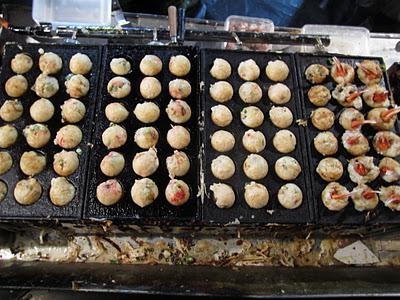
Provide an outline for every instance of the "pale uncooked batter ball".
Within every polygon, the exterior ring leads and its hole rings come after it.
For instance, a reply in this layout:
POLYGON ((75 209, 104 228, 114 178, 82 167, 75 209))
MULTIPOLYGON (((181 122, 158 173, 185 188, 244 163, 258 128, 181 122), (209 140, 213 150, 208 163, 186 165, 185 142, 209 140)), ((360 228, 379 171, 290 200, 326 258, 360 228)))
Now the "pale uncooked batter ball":
POLYGON ((43 73, 49 75, 58 73, 62 68, 63 62, 62 64, 62 59, 56 54, 52 52, 47 52, 40 56, 39 61, 39 67, 42 72, 43 73))
POLYGON ((186 80, 182 79, 175 79, 169 82, 169 93, 171 97, 178 99, 184 99, 188 97, 191 93, 191 87, 190 83, 186 80))
POLYGON ((109 104, 108 104, 105 109, 105 114, 107 119, 111 122, 116 123, 120 123, 124 121, 128 118, 129 114, 129 112, 125 107, 123 103, 120 103, 114 102, 109 104))
POLYGON ((338 141, 334 134, 333 133, 328 131, 324 131, 317 134, 313 140, 315 149, 321 154, 325 156, 327 155, 331 155, 335 154, 338 150, 338 141))
POLYGON ((118 202, 122 197, 123 193, 123 189, 121 185, 118 181, 114 179, 110 179, 98 185, 96 191, 96 196, 100 203, 104 205, 109 206, 114 204, 118 202))
POLYGON ((221 183, 215 183, 210 186, 210 189, 213 193, 213 198, 217 207, 222 208, 229 208, 233 206, 235 201, 235 194, 231 186, 221 183))
POLYGON ((233 119, 232 113, 229 108, 224 105, 220 104, 220 105, 213 106, 211 109, 211 119, 215 125, 222 127, 228 126, 232 121, 233 119))
POLYGON ((131 189, 131 197, 134 203, 138 205, 138 206, 142 208, 147 206, 153 203, 156 198, 157 198, 159 193, 158 188, 154 181, 148 178, 144 178, 139 180, 135 180, 135 182, 131 189))
POLYGON ((46 145, 49 141, 51 137, 51 135, 50 131, 46 125, 40 124, 32 124, 27 126, 26 126, 23 131, 23 135, 24 135, 29 146, 33 148, 41 148, 46 145))
POLYGON ((42 187, 41 185, 36 178, 32 178, 28 179, 20 180, 16 185, 14 191, 14 197, 17 202, 22 205, 31 205, 38 201, 42 193, 42 187))
POLYGON ((83 135, 81 130, 78 126, 74 125, 67 125, 63 127, 57 132, 54 142, 54 143, 65 149, 70 149, 74 148, 78 146, 82 140, 83 135))
POLYGON ((3 104, 0 109, 0 117, 3 121, 7 122, 11 122, 16 120, 22 116, 23 112, 23 106, 20 100, 16 99, 14 100, 6 100, 3 104))
POLYGON ((256 63, 253 59, 249 59, 241 62, 238 67, 238 73, 241 78, 246 81, 252 81, 257 80, 260 74, 260 69, 256 63))
POLYGON ((219 179, 223 180, 228 179, 234 175, 235 171, 235 165, 232 159, 229 157, 225 155, 221 155, 212 160, 211 166, 211 170, 214 176, 219 179))
POLYGON ((124 98, 128 96, 130 94, 131 90, 131 82, 127 79, 123 77, 118 76, 113 78, 108 82, 107 86, 107 90, 110 95, 114 98, 124 98))
POLYGON ((46 122, 52 118, 54 114, 55 109, 53 103, 47 99, 43 98, 37 100, 32 104, 30 108, 30 112, 31 118, 35 121, 40 123, 45 122, 46 122))
POLYGON ((52 179, 49 193, 50 199, 53 204, 57 206, 64 206, 71 202, 74 199, 76 190, 73 184, 70 182, 64 177, 58 177, 52 179))
POLYGON ((162 68, 163 65, 161 60, 158 56, 154 55, 145 55, 141 61, 139 66, 140 70, 144 75, 149 76, 154 76, 161 72, 162 68))
POLYGON ((253 82, 245 82, 240 86, 239 91, 239 95, 243 102, 251 104, 256 103, 260 101, 262 97, 262 90, 258 84, 253 82))
POLYGON ((73 75, 68 79, 65 81, 66 91, 72 98, 79 98, 85 96, 86 96, 89 91, 90 85, 89 80, 84 77, 83 75, 77 74, 78 75, 73 75))
POLYGON ((148 99, 153 99, 159 96, 161 92, 162 88, 160 81, 156 78, 154 77, 144 77, 140 84, 140 92, 143 98, 148 99))
POLYGON ((275 60, 273 61, 269 61, 266 67, 265 71, 268 78, 273 81, 277 82, 286 80, 289 74, 289 69, 287 65, 284 61, 280 60, 275 60))
POLYGON ((264 119, 264 115, 262 111, 258 107, 254 106, 250 106, 243 108, 240 114, 241 120, 244 125, 248 127, 253 128, 260 126, 263 123, 264 119))
POLYGON ((21 96, 27 91, 28 87, 28 83, 26 79, 23 75, 14 75, 7 80, 5 84, 5 90, 8 96, 13 97, 19 97, 21 96))
POLYGON ((216 151, 221 152, 227 152, 233 149, 233 148, 235 144, 235 139, 233 135, 229 132, 224 130, 221 130, 214 132, 211 137, 211 145, 216 151))
POLYGON ((11 70, 17 74, 22 74, 27 73, 31 69, 33 65, 33 61, 31 57, 28 55, 23 53, 19 53, 15 55, 15 56, 11 61, 11 70))
POLYGON ((131 70, 131 65, 129 61, 124 58, 113 58, 110 63, 110 68, 113 73, 117 75, 124 75, 128 74, 131 70))
POLYGON ((137 119, 142 122, 147 124, 148 123, 152 123, 158 120, 158 119, 160 115, 160 110, 156 103, 150 102, 145 102, 143 103, 138 103, 135 108, 133 112, 137 119))
POLYGON ((190 195, 190 191, 189 187, 184 181, 175 179, 171 179, 165 191, 165 195, 168 202, 173 205, 176 206, 180 206, 186 203, 189 199, 190 195))
POLYGON ((152 147, 155 147, 157 143, 159 138, 159 134, 157 130, 153 127, 143 127, 138 129, 135 133, 134 138, 135 143, 141 148, 144 149, 148 149, 152 147))
POLYGON ((295 184, 291 183, 287 183, 280 188, 278 192, 278 200, 280 204, 284 207, 288 209, 294 209, 298 207, 302 204, 303 196, 301 189, 295 184))
POLYGON ((125 160, 123 155, 120 153, 114 151, 110 151, 106 156, 104 156, 100 164, 100 168, 103 174, 107 176, 112 177, 116 176, 120 174, 124 168, 125 164, 125 160))
POLYGON ((4 151, 0 151, 0 175, 4 174, 5 173, 12 167, 13 161, 12 157, 11 156, 8 152, 4 151))
POLYGON ((0 148, 7 148, 13 145, 16 141, 18 137, 18 132, 14 126, 10 125, 7 124, 0 127, 0 148))
POLYGON ((269 198, 269 193, 267 189, 264 185, 255 182, 251 182, 245 185, 245 187, 244 198, 249 207, 256 209, 259 209, 264 207, 268 204, 269 198))
POLYGON ((2 181, 0 179, 0 202, 5 199, 6 196, 8 192, 8 188, 6 184, 2 181))
POLYGON ((312 123, 317 129, 322 130, 327 130, 331 128, 334 124, 335 118, 335 116, 333 112, 327 108, 323 107, 322 107, 315 110, 311 113, 311 119, 312 123))
POLYGON ((166 109, 167 114, 169 119, 173 122, 179 124, 187 122, 190 119, 191 115, 191 109, 190 107, 185 101, 181 100, 171 100, 168 105, 166 109))
POLYGON ((272 107, 269 112, 269 116, 271 121, 276 127, 281 128, 286 128, 290 126, 293 122, 293 115, 291 111, 288 107, 278 107, 272 106, 272 107))
POLYGON ((288 153, 294 151, 297 142, 296 137, 291 131, 284 129, 279 131, 274 135, 273 142, 273 144, 276 150, 281 153, 288 153))
POLYGON ((166 159, 166 164, 169 175, 171 178, 183 176, 187 174, 190 168, 190 161, 187 155, 182 151, 175 150, 173 154, 166 159))
POLYGON ((266 146, 266 140, 264 134, 260 131, 255 131, 251 129, 245 132, 242 139, 242 143, 245 149, 250 152, 253 153, 258 153, 264 150, 266 146))
POLYGON ((61 114, 63 121, 70 123, 76 123, 80 121, 84 118, 86 112, 86 108, 84 104, 80 101, 76 99, 72 98, 71 98, 64 102, 64 103, 61 107, 61 114))
POLYGON ((218 81, 215 83, 210 85, 209 91, 212 99, 220 103, 223 103, 228 101, 232 99, 233 95, 233 89, 230 83, 226 81, 218 81))
POLYGON ((40 74, 36 79, 34 86, 34 90, 37 96, 41 97, 42 98, 49 98, 53 96, 58 92, 59 88, 59 84, 56 78, 45 74, 40 74))
POLYGON ((85 54, 79 53, 75 53, 71 58, 69 63, 69 67, 72 73, 76 74, 80 74, 84 75, 90 72, 92 68, 92 62, 89 57, 85 54))
POLYGON ((263 178, 267 176, 268 172, 268 164, 266 160, 261 156, 257 154, 251 154, 249 155, 248 155, 243 164, 243 170, 246 176, 251 179, 256 180, 262 179, 263 178))
POLYGON ((182 55, 176 55, 178 56, 173 56, 170 58, 169 65, 169 69, 172 74, 181 77, 186 75, 190 72, 191 68, 191 64, 189 60, 186 56, 182 55))
POLYGON ((167 141, 170 146, 175 149, 182 149, 188 146, 190 142, 191 139, 189 131, 184 127, 179 125, 177 126, 172 126, 172 127, 167 133, 167 141))
POLYGON ((20 168, 21 170, 25 175, 32 176, 36 175, 42 172, 46 166, 46 157, 42 154, 38 152, 34 151, 29 151, 23 153, 20 160, 20 168))
POLYGON ((301 171, 301 167, 297 160, 295 158, 287 156, 284 156, 280 158, 275 162, 275 171, 278 177, 279 177, 284 180, 289 181, 294 180, 299 175, 301 171))
POLYGON ((291 97, 291 92, 289 88, 284 84, 280 83, 278 83, 271 85, 268 89, 268 97, 273 103, 278 104, 284 104, 290 101, 291 97))
POLYGON ((118 148, 122 146, 126 143, 127 139, 127 133, 125 129, 122 126, 118 125, 112 125, 105 130, 102 135, 102 141, 105 146, 109 149, 113 149, 118 148))
POLYGON ((135 173, 140 176, 145 177, 146 177, 150 176, 156 172, 159 166, 159 159, 158 159, 156 150, 154 148, 150 148, 149 150, 137 153, 134 158, 132 163, 132 167, 135 173))
POLYGON ((68 151, 62 150, 61 152, 54 154, 53 168, 56 173, 61 176, 68 176, 72 174, 78 169, 79 165, 79 161, 78 154, 74 151, 68 151))
POLYGON ((231 66, 227 60, 220 58, 216 58, 213 63, 213 65, 210 70, 210 75, 216 79, 219 80, 224 80, 228 78, 231 74, 231 66))

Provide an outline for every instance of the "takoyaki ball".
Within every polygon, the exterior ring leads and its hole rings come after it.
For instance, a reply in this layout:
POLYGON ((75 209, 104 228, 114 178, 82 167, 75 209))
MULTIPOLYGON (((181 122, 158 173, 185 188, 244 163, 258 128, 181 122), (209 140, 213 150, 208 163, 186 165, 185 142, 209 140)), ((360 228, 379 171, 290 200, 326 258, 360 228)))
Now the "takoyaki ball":
POLYGON ((323 159, 318 163, 316 170, 316 171, 320 176, 322 179, 328 182, 336 181, 340 179, 342 177, 343 173, 343 166, 341 162, 337 159, 332 157, 328 157, 323 159))
POLYGON ((188 97, 191 93, 191 87, 190 83, 186 80, 182 79, 175 79, 169 82, 169 93, 171 97, 178 99, 184 99, 188 97))
POLYGON ((360 63, 357 64, 357 74, 360 81, 367 85, 378 84, 382 80, 383 74, 382 70, 379 64, 371 60, 365 60, 360 63))
POLYGON ((384 156, 386 156, 394 158, 400 155, 400 137, 396 134, 392 132, 388 131, 381 131, 376 133, 373 139, 373 146, 376 152, 384 156))
POLYGON ((248 81, 253 81, 259 78, 260 74, 260 69, 259 67, 253 59, 249 59, 245 61, 242 61, 239 65, 237 70, 239 75, 243 80, 248 81))
POLYGON ((60 128, 56 135, 56 137, 54 141, 55 144, 65 149, 70 149, 74 148, 78 146, 82 140, 83 135, 81 130, 78 126, 74 125, 67 125, 61 128, 60 128))
POLYGON ((394 158, 385 157, 383 158, 382 158, 379 164, 380 175, 382 179, 389 183, 395 182, 400 180, 400 163, 393 159, 394 158))
POLYGON ((43 98, 42 98, 38 100, 37 100, 31 105, 30 110, 30 115, 33 120, 40 123, 45 122, 46 122, 52 118, 54 114, 55 109, 53 103, 47 99, 43 98))
POLYGON ((308 96, 309 101, 313 104, 317 106, 324 106, 329 102, 331 98, 331 94, 328 88, 322 85, 315 85, 310 88, 307 94, 308 96))
POLYGON ((173 56, 170 58, 169 65, 169 69, 172 74, 176 76, 181 77, 186 75, 190 72, 191 68, 191 64, 189 60, 186 56, 182 55, 176 55, 178 56, 173 56))
POLYGON ((223 180, 228 179, 234 175, 235 171, 235 165, 232 159, 229 157, 225 155, 219 155, 218 157, 212 160, 211 166, 211 170, 214 176, 219 179, 223 180))
POLYGON ((36 79, 35 83, 33 88, 37 96, 41 97, 42 98, 49 98, 53 96, 58 92, 59 88, 59 84, 56 78, 45 74, 40 74, 36 79))
POLYGON ((0 202, 5 199, 6 196, 8 192, 8 188, 6 184, 1 180, 0 181, 0 202))
MULTIPOLYGON (((145 55, 141 61, 139 67, 139 68, 142 73, 143 74, 147 76, 154 76, 161 72, 162 68, 163 65, 161 60, 158 56, 154 55, 145 55)), ((125 75, 123 74, 118 74, 121 75, 125 75)))
POLYGON ((148 123, 152 123, 158 120, 158 119, 160 115, 160 110, 158 106, 154 103, 152 102, 146 102, 142 103, 138 103, 135 108, 133 112, 137 119, 142 122, 147 124, 148 123))
POLYGON ((276 82, 281 81, 283 81, 288 77, 289 73, 289 69, 287 65, 284 61, 280 60, 275 60, 273 61, 269 61, 267 65, 265 70, 267 77, 271 80, 276 82))
POLYGON ((122 103, 114 102, 109 104, 108 104, 105 109, 105 114, 107 119, 111 122, 116 123, 120 123, 124 121, 128 118, 129 114, 128 110, 125 107, 122 103))
POLYGON ((0 148, 7 148, 13 145, 16 141, 18 137, 18 132, 14 126, 10 125, 4 125, 0 127, 0 148))
POLYGON ((156 78, 154 77, 144 77, 140 84, 140 92, 143 98, 148 99, 153 99, 159 96, 161 92, 162 88, 160 81, 156 78))
POLYGON ((397 114, 395 113, 397 109, 395 108, 390 109, 382 107, 383 108, 375 108, 371 109, 368 113, 367 118, 369 121, 376 122, 371 124, 375 129, 380 130, 392 130, 394 127, 395 123, 397 119, 397 114))
POLYGON ((51 135, 50 131, 46 125, 42 124, 32 124, 27 126, 26 126, 23 131, 23 135, 24 135, 29 146, 33 148, 41 148, 45 146, 49 141, 51 137, 51 135))
POLYGON ((39 67, 43 74, 49 75, 58 73, 62 68, 63 62, 62 64, 62 59, 56 54, 52 52, 47 52, 40 56, 39 61, 39 67))
POLYGON ((110 63, 110 68, 113 73, 117 75, 125 75, 131 72, 131 65, 129 61, 124 58, 113 58, 110 63))
POLYGON ((355 73, 354 68, 350 65, 349 64, 340 62, 340 61, 335 57, 333 58, 334 62, 333 66, 332 66, 330 74, 334 81, 338 84, 343 84, 352 83, 354 79, 355 73))
POLYGON ((374 164, 374 158, 371 156, 359 156, 350 160, 347 167, 351 181, 358 184, 370 182, 374 180, 379 176, 380 172, 379 168, 374 164))
POLYGON ((42 187, 41 185, 36 178, 28 178, 30 179, 26 179, 18 181, 14 189, 14 197, 17 202, 22 205, 31 205, 38 201, 42 193, 42 187))
POLYGON ((179 126, 172 126, 172 128, 168 130, 167 135, 167 141, 170 146, 175 149, 182 149, 188 146, 190 142, 191 138, 189 132, 185 127, 177 125, 179 126))
POLYGON ((21 157, 19 165, 21 170, 25 175, 32 176, 36 175, 42 172, 46 166, 46 157, 42 154, 35 151, 27 151, 29 152, 24 152, 21 157))
POLYGON ((80 101, 76 99, 72 98, 68 99, 70 100, 65 101, 63 105, 61 107, 61 112, 62 120, 65 122, 72 123, 76 123, 80 121, 84 118, 86 112, 86 108, 84 104, 80 101))
POLYGON ((172 155, 167 157, 166 162, 167 169, 170 177, 173 178, 177 176, 183 176, 187 174, 190 168, 190 161, 187 155, 182 151, 175 150, 173 154, 172 155))
POLYGON ((335 89, 332 92, 332 97, 337 100, 337 102, 341 105, 345 107, 354 107, 357 109, 361 109, 363 104, 362 102, 361 93, 358 89, 356 85, 352 85, 348 84, 350 85, 337 85, 335 89))
POLYGON ((235 201, 235 194, 231 186, 221 183, 215 183, 210 186, 210 189, 213 193, 213 199, 215 203, 218 208, 229 208, 233 206, 235 201))
POLYGON ((233 149, 233 148, 235 144, 235 139, 233 135, 229 132, 224 130, 219 130, 215 132, 214 132, 211 137, 211 145, 213 149, 219 152, 227 152, 233 149))
POLYGON ((363 125, 364 119, 364 115, 359 111, 354 108, 345 108, 341 113, 339 119, 339 124, 346 130, 353 130, 360 129, 361 125, 363 125))
POLYGON ((351 193, 351 198, 354 204, 354 208, 358 211, 373 210, 378 205, 379 199, 376 192, 371 188, 368 186, 364 184, 360 184, 353 189, 351 193))
POLYGON ((72 98, 79 98, 87 95, 88 91, 89 91, 90 85, 89 80, 82 75, 78 74, 77 75, 73 75, 65 81, 66 91, 72 98))
POLYGON ((212 99, 220 103, 223 103, 228 101, 232 99, 233 95, 233 89, 230 83, 226 81, 218 81, 215 83, 210 85, 209 91, 212 99))
POLYGON ((246 202, 250 208, 259 209, 264 207, 268 204, 269 198, 269 193, 266 187, 263 185, 259 183, 254 182, 250 182, 250 183, 245 184, 245 188, 244 197, 246 202))
POLYGON ((19 97, 21 96, 27 91, 28 87, 28 83, 26 79, 23 75, 14 75, 7 80, 5 84, 5 90, 8 96, 13 97, 19 97))
POLYGON ((356 130, 357 131, 352 131, 346 130, 344 134, 342 136, 342 143, 344 147, 347 151, 348 152, 354 156, 358 156, 363 155, 369 151, 370 149, 369 142, 368 144, 368 139, 360 132, 356 130))
POLYGON ((295 184, 291 183, 288 183, 280 187, 277 197, 279 202, 284 208, 289 209, 294 209, 298 207, 302 204, 303 196, 301 189, 295 184))
POLYGON ((278 107, 272 106, 272 107, 269 112, 269 116, 271 121, 276 127, 281 128, 286 128, 290 126, 293 122, 293 115, 291 111, 288 107, 278 107))
POLYGON ((19 53, 15 55, 15 56, 11 61, 11 68, 14 73, 18 74, 22 74, 27 73, 31 69, 33 65, 33 61, 31 57, 28 55, 23 53, 19 53))
POLYGON ((189 187, 184 181, 175 179, 171 179, 165 191, 165 195, 168 202, 173 205, 176 206, 180 206, 186 203, 189 199, 190 195, 190 191, 189 187))
POLYGON ((260 101, 262 97, 262 90, 258 84, 253 82, 245 82, 240 86, 239 91, 239 95, 243 102, 247 103, 252 104, 256 103, 260 101))
POLYGON ((264 115, 263 113, 258 107, 254 106, 250 106, 243 108, 240 114, 240 117, 243 124, 248 127, 253 128, 259 127, 263 122, 264 120, 264 115))
POLYGON ((191 109, 190 107, 185 101, 181 100, 171 100, 168 105, 166 109, 167 114, 169 119, 173 122, 179 124, 187 122, 190 119, 191 115, 191 109))
POLYGON ((284 180, 289 181, 293 180, 297 178, 301 171, 301 167, 297 160, 295 158, 288 156, 284 156, 275 161, 275 171, 278 177, 279 177, 284 180))
POLYGON ((268 164, 266 160, 261 156, 257 154, 251 154, 249 155, 248 155, 243 164, 243 170, 246 176, 251 179, 256 180, 262 179, 263 178, 267 176, 268 172, 268 164))
POLYGON ((350 194, 347 188, 336 182, 330 182, 324 189, 321 194, 321 199, 323 203, 329 210, 334 211, 339 211, 346 207, 348 205, 349 201, 348 201, 350 194))
POLYGON ((308 81, 313 84, 320 84, 324 82, 329 74, 329 69, 326 67, 320 64, 310 64, 305 71, 305 76, 308 81))
POLYGON ((273 144, 276 150, 281 153, 289 153, 293 151, 294 151, 297 142, 296 137, 290 130, 282 129, 284 130, 280 130, 274 135, 273 140, 273 144))
POLYGON ((52 178, 49 193, 50 199, 53 204, 57 206, 64 206, 71 202, 74 199, 76 190, 73 184, 70 182, 64 177, 62 177, 52 178))
POLYGON ((110 95, 114 98, 118 98, 118 99, 127 97, 130 94, 131 90, 131 82, 127 79, 123 77, 118 76, 113 78, 108 82, 107 86, 107 90, 110 95))
POLYGON ((380 197, 379 195, 380 200, 384 203, 384 205, 393 211, 400 211, 400 186, 394 185, 386 187, 382 186, 380 189, 380 197))
POLYGON ((266 146, 266 140, 264 134, 260 131, 255 131, 252 129, 248 129, 244 134, 242 139, 242 143, 245 149, 250 152, 253 153, 258 153, 264 150, 266 146))
POLYGON ((331 155, 335 154, 338 150, 338 141, 337 139, 332 132, 326 131, 318 133, 313 140, 314 146, 317 151, 324 156, 331 155))
POLYGON ((148 178, 142 178, 144 179, 136 180, 131 189, 131 197, 134 203, 138 205, 138 206, 142 208, 147 206, 153 203, 158 196, 159 193, 158 188, 154 181, 148 178))
POLYGON ((231 74, 231 66, 227 60, 220 58, 216 58, 213 63, 213 65, 211 69, 210 70, 210 75, 214 78, 218 80, 224 80, 228 78, 231 74))
POLYGON ((0 109, 0 117, 3 121, 7 122, 11 122, 16 120, 22 116, 23 112, 23 106, 20 100, 16 99, 14 100, 6 100, 3 104, 0 109))
POLYGON ((63 150, 60 152, 55 154, 54 157, 53 164, 53 168, 56 173, 61 176, 68 176, 72 174, 78 169, 79 165, 79 161, 78 154, 74 151, 67 151, 63 150))
POLYGON ((271 85, 268 89, 268 97, 273 103, 278 104, 284 104, 290 101, 291 97, 291 92, 289 88, 284 84, 280 83, 278 83, 271 85))
POLYGON ((12 157, 11 156, 8 152, 4 151, 0 151, 0 175, 4 174, 5 173, 12 167, 13 161, 12 157))
POLYGON ((96 189, 96 196, 100 203, 104 205, 109 206, 114 204, 118 202, 121 198, 123 194, 123 189, 121 185, 118 181, 114 179, 111 179, 106 181, 99 184, 96 189))
POLYGON ((112 177, 116 176, 120 174, 124 168, 125 164, 125 160, 123 155, 120 153, 114 151, 110 151, 106 156, 104 156, 100 164, 100 168, 103 174, 107 176, 112 177))
POLYGON ((134 139, 135 143, 141 148, 144 149, 148 149, 152 147, 155 147, 157 143, 159 138, 159 134, 157 130, 153 127, 141 127, 135 132, 134 139))
POLYGON ((219 105, 213 106, 211 109, 211 119, 215 125, 222 127, 228 126, 231 122, 232 122, 233 118, 232 114, 229 108, 224 105, 219 105))
POLYGON ((379 107, 389 107, 391 103, 390 102, 389 93, 386 89, 385 87, 378 85, 371 85, 363 92, 362 96, 364 100, 367 105, 374 108, 379 107))
POLYGON ((118 125, 113 125, 109 127, 102 133, 102 141, 105 146, 109 149, 113 149, 118 148, 122 146, 126 143, 127 139, 127 133, 125 129, 122 126, 118 125))
POLYGON ((71 58, 69 62, 69 67, 72 73, 84 75, 90 72, 92 68, 92 62, 89 57, 85 54, 79 53, 75 53, 71 58))
POLYGON ((137 153, 136 154, 132 162, 132 167, 135 173, 140 176, 145 177, 146 177, 150 176, 156 172, 159 166, 159 159, 158 159, 156 150, 154 148, 150 148, 149 150, 137 153))
POLYGON ((334 113, 330 110, 328 108, 322 107, 315 110, 311 113, 311 119, 313 126, 322 131, 328 130, 329 129, 334 125, 335 117, 334 113))

